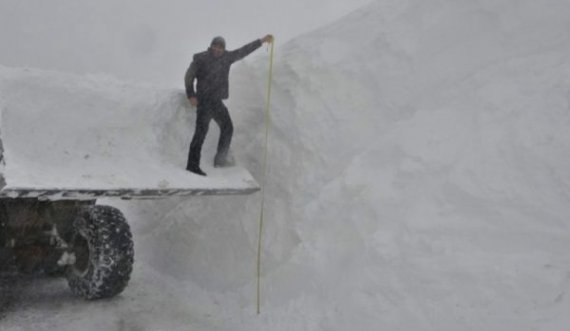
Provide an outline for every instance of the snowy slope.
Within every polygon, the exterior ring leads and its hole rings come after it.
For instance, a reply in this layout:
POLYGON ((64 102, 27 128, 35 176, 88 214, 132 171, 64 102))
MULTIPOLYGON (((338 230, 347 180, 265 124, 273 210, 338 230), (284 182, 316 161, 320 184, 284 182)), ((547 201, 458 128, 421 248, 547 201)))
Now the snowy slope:
MULTIPOLYGON (((303 321, 313 329, 492 330, 540 328, 562 330, 570 321, 560 313, 570 308, 564 294, 570 289, 569 223, 570 207, 570 107, 570 74, 568 24, 569 5, 562 1, 533 2, 529 1, 397 1, 375 3, 340 22, 300 38, 283 47, 276 76, 278 95, 275 102, 275 135, 272 174, 284 174, 274 181, 272 215, 276 215, 270 238, 277 241, 293 231, 300 243, 288 247, 291 256, 271 270, 266 280, 268 300, 276 306, 272 314, 296 305, 300 315, 311 302, 315 307, 303 321), (281 202, 282 191, 288 192, 287 203, 281 202)), ((265 248, 275 256, 282 255, 283 248, 271 241, 265 248)))
MULTIPOLYGON (((97 307, 98 316, 91 316, 88 303, 72 310, 70 302, 63 300, 63 322, 49 315, 43 305, 33 304, 4 318, 10 331, 24 324, 70 330, 67 319, 94 325, 103 318, 111 329, 182 330, 565 330, 570 326, 570 227, 570 131, 570 45, 568 37, 570 4, 565 1, 380 0, 336 22, 279 47, 276 60, 264 240, 262 315, 256 317, 254 272, 259 196, 119 204, 132 218, 138 257, 133 283, 122 296, 121 313, 97 307)), ((260 180, 263 137, 263 104, 267 62, 236 66, 232 74, 232 96, 229 105, 235 119, 236 133, 233 148, 241 162, 260 180)))

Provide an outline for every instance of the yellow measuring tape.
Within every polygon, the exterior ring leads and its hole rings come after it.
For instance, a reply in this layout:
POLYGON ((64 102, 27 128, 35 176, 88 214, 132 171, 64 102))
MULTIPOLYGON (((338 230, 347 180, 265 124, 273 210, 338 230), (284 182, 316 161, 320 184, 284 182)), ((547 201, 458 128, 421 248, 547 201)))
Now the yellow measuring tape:
POLYGON ((275 38, 271 42, 269 71, 267 87, 266 109, 265 116, 265 141, 264 145, 263 168, 261 191, 261 201, 259 225, 258 247, 257 262, 257 314, 260 314, 261 310, 261 261, 262 241, 262 237, 264 222, 265 189, 267 169, 268 142, 270 122, 270 105, 271 97, 272 75, 273 70, 274 48, 275 38))

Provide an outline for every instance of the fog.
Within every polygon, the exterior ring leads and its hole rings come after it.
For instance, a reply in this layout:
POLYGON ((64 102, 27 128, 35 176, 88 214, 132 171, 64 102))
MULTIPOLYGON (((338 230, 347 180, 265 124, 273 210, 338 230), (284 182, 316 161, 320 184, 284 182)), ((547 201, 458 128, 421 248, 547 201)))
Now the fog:
POLYGON ((52 1, 32 0, 22 1, 0 0, 0 42, 4 46, 0 56, 0 64, 17 67, 29 67, 85 74, 110 74, 120 79, 173 87, 181 87, 183 73, 188 64, 192 54, 206 49, 212 37, 218 35, 225 36, 229 48, 234 48, 268 33, 275 34, 278 45, 296 36, 307 32, 341 17, 368 2, 369 0, 337 1, 316 0, 274 1, 251 0, 245 1, 220 1, 175 0, 166 2, 146 0, 105 0, 99 1, 77 0, 56 0, 52 1))

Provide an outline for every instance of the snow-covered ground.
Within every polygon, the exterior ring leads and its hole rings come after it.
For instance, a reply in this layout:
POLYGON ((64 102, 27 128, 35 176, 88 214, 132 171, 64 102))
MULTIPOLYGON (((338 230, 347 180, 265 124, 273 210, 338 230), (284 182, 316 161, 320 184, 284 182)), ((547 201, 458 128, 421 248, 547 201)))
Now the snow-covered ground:
MULTIPOLYGON (((5 279, 0 285, 8 295, 0 320, 1 330, 432 330, 567 330, 570 326, 570 147, 570 3, 562 0, 432 0, 377 1, 334 23, 278 47, 275 65, 263 249, 262 314, 255 313, 255 263, 260 195, 143 201, 101 201, 119 206, 128 215, 135 237, 136 265, 130 285, 119 298, 89 303, 72 297, 62 280, 5 279)), ((237 65, 232 72, 231 98, 229 102, 236 128, 233 148, 237 160, 260 180, 262 168, 263 120, 267 57, 237 65)), ((206 144, 213 148, 218 131, 213 124, 206 144)), ((140 108, 155 107, 141 99, 140 108)), ((177 93, 165 90, 162 99, 177 93)))

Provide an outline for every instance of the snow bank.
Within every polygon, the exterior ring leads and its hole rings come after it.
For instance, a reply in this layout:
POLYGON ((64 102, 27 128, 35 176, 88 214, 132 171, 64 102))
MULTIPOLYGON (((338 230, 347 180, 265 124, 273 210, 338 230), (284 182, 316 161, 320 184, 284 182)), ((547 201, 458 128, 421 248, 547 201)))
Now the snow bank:
POLYGON ((569 101, 570 72, 568 26, 569 5, 563 1, 379 1, 328 27, 294 40, 280 51, 276 76, 275 123, 271 171, 277 176, 268 192, 274 224, 269 226, 266 250, 275 257, 290 255, 269 269, 265 282, 269 315, 303 315, 303 326, 314 330, 381 329, 423 330, 508 329, 529 330, 535 328, 559 330, 570 321, 559 313, 570 308, 570 303, 562 297, 570 288, 569 222, 570 208, 570 114, 569 101), (291 236, 291 230, 300 242, 284 249, 274 242, 291 236))
MULTIPOLYGON (((558 330, 570 321, 560 313, 570 307, 564 297, 569 288, 570 138, 568 17, 570 5, 563 1, 441 1, 378 1, 332 25, 300 37, 278 49, 276 61, 267 207, 267 224, 264 243, 263 316, 258 320, 235 317, 253 309, 256 210, 251 197, 231 218, 218 201, 180 208, 180 214, 167 214, 169 227, 158 227, 144 242, 156 252, 165 253, 169 262, 151 263, 183 280, 216 293, 224 293, 223 309, 247 308, 224 313, 232 329, 372 330, 377 329, 430 330, 484 329, 489 330, 540 328, 558 330)), ((241 69, 233 74, 240 93, 234 93, 230 108, 239 110, 241 126, 237 148, 259 179, 262 140, 263 85, 268 64, 255 63, 255 76, 241 69), (247 87, 258 81, 257 91, 247 87)))
MULTIPOLYGON (((262 316, 255 316, 255 261, 259 196, 121 203, 133 220, 140 275, 122 296, 144 299, 145 279, 156 274, 151 289, 176 287, 156 296, 171 296, 176 313, 184 304, 195 319, 171 315, 181 322, 168 324, 168 329, 237 330, 563 330, 570 326, 568 293, 570 289, 570 131, 570 69, 568 36, 570 5, 565 1, 388 0, 375 2, 329 26, 300 37, 278 48, 276 60, 264 240, 262 316)), ((229 106, 235 121, 234 154, 260 180, 263 138, 263 103, 267 62, 235 67, 229 106)), ((121 318, 121 326, 139 326, 136 316, 121 318)), ((145 311, 145 303, 138 302, 133 309, 145 311)), ((149 320, 148 329, 162 328, 149 320)), ((170 300, 161 300, 168 312, 170 300)))

